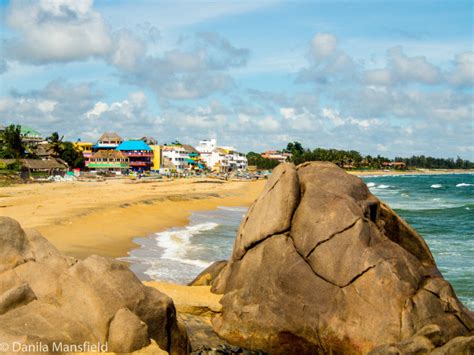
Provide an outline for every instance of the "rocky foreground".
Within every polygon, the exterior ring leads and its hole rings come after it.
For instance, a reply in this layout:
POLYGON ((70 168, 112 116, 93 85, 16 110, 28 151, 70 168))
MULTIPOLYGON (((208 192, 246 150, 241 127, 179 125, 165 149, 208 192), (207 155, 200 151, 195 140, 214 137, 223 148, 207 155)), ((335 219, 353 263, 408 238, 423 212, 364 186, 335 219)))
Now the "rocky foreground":
POLYGON ((450 284, 442 276, 425 241, 392 210, 371 194, 367 187, 359 178, 349 175, 331 163, 316 162, 299 165, 282 164, 275 169, 262 194, 250 208, 239 229, 230 261, 212 283, 214 292, 223 294, 221 314, 213 319, 213 326, 218 335, 233 344, 272 353, 381 353, 473 353, 474 341, 474 316, 457 298, 450 284))
POLYGON ((153 342, 156 351, 165 350, 173 354, 187 354, 189 347, 186 331, 177 321, 173 301, 167 296, 152 288, 144 286, 128 268, 115 260, 96 256, 92 256, 82 261, 63 256, 45 239, 34 231, 24 232, 15 220, 1 216, 0 221, 0 342, 3 346, 2 351, 29 350, 43 352, 53 352, 60 349, 101 350, 116 352, 131 352, 148 346, 153 342), (66 345, 77 345, 76 349, 66 345))
POLYGON ((93 256, 81 261, 61 255, 50 243, 34 231, 23 231, 17 222, 9 218, 0 218, 0 344, 34 345, 39 343, 52 350, 55 344, 107 344, 106 351, 121 352, 141 351, 154 354, 162 351, 179 354, 217 349, 221 352, 265 352, 277 354, 363 354, 474 354, 474 316, 457 298, 450 284, 442 277, 424 240, 386 205, 373 196, 361 180, 328 163, 306 163, 299 166, 284 163, 275 169, 262 194, 250 208, 239 229, 231 258, 228 262, 218 262, 199 275, 192 284, 209 286, 143 285, 127 267, 111 259, 93 256))

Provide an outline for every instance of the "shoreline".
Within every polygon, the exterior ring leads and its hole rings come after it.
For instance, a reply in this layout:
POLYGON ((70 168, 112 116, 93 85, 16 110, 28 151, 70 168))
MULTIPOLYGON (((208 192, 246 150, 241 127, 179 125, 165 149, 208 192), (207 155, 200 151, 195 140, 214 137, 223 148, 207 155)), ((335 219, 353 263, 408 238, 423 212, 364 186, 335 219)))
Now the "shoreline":
POLYGON ((459 174, 474 174, 474 169, 427 169, 405 170, 382 170, 377 169, 373 170, 346 170, 347 173, 361 177, 370 176, 385 176, 408 175, 436 175, 459 174))
POLYGON ((189 223, 189 217, 195 211, 211 210, 219 207, 248 206, 257 198, 263 188, 265 181, 220 182, 198 179, 181 180, 146 183, 131 183, 125 180, 108 181, 99 183, 95 182, 71 182, 31 185, 18 185, 14 187, 3 188, 0 192, 0 215, 12 217, 19 221, 23 228, 34 228, 50 241, 63 253, 82 259, 93 254, 115 258, 127 256, 129 251, 139 246, 132 241, 138 237, 144 237, 174 227, 184 226, 189 223))

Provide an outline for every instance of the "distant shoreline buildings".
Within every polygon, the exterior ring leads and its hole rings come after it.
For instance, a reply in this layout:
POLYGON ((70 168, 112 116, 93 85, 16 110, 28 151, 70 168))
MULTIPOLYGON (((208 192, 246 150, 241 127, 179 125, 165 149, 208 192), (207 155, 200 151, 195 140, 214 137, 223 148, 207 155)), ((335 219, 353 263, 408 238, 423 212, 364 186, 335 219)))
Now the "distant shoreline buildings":
POLYGON ((246 155, 231 147, 217 146, 217 139, 203 140, 195 147, 177 142, 169 144, 158 145, 156 140, 151 137, 144 137, 140 139, 125 140, 114 132, 105 132, 95 144, 91 142, 84 142, 80 140, 74 143, 77 150, 81 151, 84 158, 86 169, 90 171, 104 171, 118 173, 125 173, 129 171, 140 172, 149 171, 163 173, 193 173, 203 171, 211 171, 217 173, 226 173, 246 170, 248 166, 246 155))

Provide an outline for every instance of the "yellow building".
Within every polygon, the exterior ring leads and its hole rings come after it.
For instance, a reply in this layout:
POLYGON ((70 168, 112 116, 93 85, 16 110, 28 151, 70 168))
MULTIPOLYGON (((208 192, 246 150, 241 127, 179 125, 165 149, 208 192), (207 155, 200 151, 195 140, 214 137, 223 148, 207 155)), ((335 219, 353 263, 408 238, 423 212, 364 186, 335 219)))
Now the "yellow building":
POLYGON ((150 147, 152 148, 153 152, 153 161, 152 170, 158 171, 161 167, 161 147, 158 145, 151 145, 150 147))
POLYGON ((92 151, 93 143, 89 142, 86 142, 78 141, 74 143, 74 147, 77 151, 81 152, 84 158, 84 162, 86 167, 88 166, 91 160, 92 156, 92 151))

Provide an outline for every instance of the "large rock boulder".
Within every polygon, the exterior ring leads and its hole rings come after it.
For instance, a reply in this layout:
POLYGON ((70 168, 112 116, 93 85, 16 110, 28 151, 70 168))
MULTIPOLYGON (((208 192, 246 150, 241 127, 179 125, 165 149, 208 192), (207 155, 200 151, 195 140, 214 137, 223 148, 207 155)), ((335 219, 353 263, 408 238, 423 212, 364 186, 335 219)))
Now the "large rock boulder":
MULTIPOLYGON (((457 298, 451 286, 439 272, 429 248, 421 237, 391 209, 372 195, 362 180, 345 172, 332 163, 314 162, 300 165, 282 164, 275 169, 262 194, 250 208, 239 229, 231 258, 226 266, 213 282, 213 292, 225 294, 221 300, 223 312, 212 321, 217 334, 232 343, 242 347, 274 353, 364 353, 387 344, 394 344, 393 349, 422 346, 431 351, 457 337, 472 334, 474 327, 473 315, 457 298), (434 329, 436 334, 425 335, 434 329)), ((467 337, 455 342, 456 346, 463 346, 467 337)))
POLYGON ((131 352, 149 345, 152 340, 162 349, 174 354, 186 354, 189 349, 187 336, 183 327, 178 324, 174 305, 172 299, 155 289, 144 286, 130 270, 121 263, 114 260, 97 256, 91 256, 81 261, 63 256, 45 239, 35 231, 24 232, 15 220, 5 217, 0 217, 0 343, 16 344, 43 344, 53 351, 53 344, 102 344, 102 350, 118 352, 131 352))

